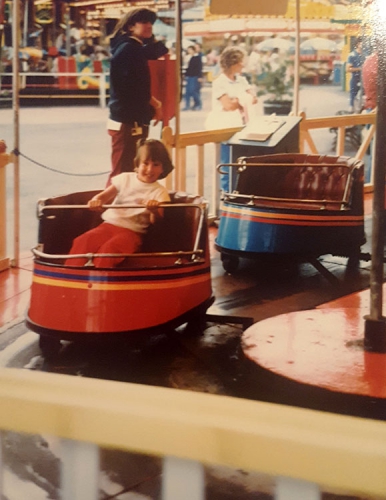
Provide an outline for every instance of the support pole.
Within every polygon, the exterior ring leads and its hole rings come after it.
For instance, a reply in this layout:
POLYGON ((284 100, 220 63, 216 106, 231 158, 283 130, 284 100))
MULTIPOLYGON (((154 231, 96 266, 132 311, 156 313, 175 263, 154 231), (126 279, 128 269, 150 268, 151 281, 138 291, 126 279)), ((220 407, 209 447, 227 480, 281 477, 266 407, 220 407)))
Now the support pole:
POLYGON ((178 0, 175 4, 175 18, 176 40, 176 86, 177 90, 175 98, 175 148, 175 157, 174 159, 176 168, 175 177, 175 189, 179 190, 181 188, 180 161, 180 150, 179 146, 180 126, 180 108, 181 86, 181 74, 182 42, 181 8, 181 2, 178 0))
POLYGON ((13 102, 14 156, 14 237, 14 253, 12 265, 17 268, 19 264, 20 246, 20 180, 19 153, 19 80, 19 48, 20 26, 20 14, 21 2, 15 0, 13 1, 12 24, 13 54, 13 79, 12 77, 13 87, 12 94, 13 102))
POLYGON ((295 23, 296 27, 295 38, 295 50, 294 73, 294 98, 293 113, 297 116, 299 112, 299 98, 300 76, 300 0, 296 0, 296 16, 295 23))
POLYGON ((380 14, 385 10, 380 3, 384 0, 377 0, 375 14, 372 24, 376 35, 379 66, 378 71, 378 87, 377 118, 374 175, 373 216, 372 227, 372 258, 370 280, 370 314, 365 317, 365 337, 364 342, 365 350, 373 352, 386 352, 386 319, 382 313, 382 305, 383 297, 382 288, 384 275, 383 271, 384 249, 384 229, 386 154, 386 68, 384 63, 386 52, 385 16, 380 14))

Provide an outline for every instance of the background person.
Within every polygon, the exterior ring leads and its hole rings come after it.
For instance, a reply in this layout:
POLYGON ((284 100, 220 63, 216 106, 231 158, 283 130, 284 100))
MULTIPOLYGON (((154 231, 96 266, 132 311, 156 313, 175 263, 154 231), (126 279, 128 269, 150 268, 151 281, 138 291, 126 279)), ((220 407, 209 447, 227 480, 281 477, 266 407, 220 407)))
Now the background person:
POLYGON ((354 46, 354 50, 349 54, 347 64, 347 71, 351 73, 350 86, 350 111, 353 112, 354 108, 355 99, 358 93, 360 88, 361 78, 361 70, 363 61, 362 52, 362 39, 359 37, 356 41, 354 46))
POLYGON ((362 80, 363 88, 365 96, 365 109, 371 111, 375 109, 377 105, 377 94, 378 72, 378 52, 374 52, 366 58, 363 64, 362 73, 362 80))
POLYGON ((270 66, 270 70, 273 72, 277 71, 280 67, 280 61, 279 50, 276 46, 272 51, 270 56, 269 57, 268 62, 270 66))
MULTIPOLYGON (((364 112, 369 113, 374 111, 377 106, 378 88, 378 54, 376 50, 364 60, 362 71, 362 82, 365 95, 364 112)), ((365 183, 369 183, 371 180, 371 173, 373 165, 373 156, 374 140, 372 140, 369 149, 368 161, 365 162, 365 183)), ((367 130, 370 126, 366 126, 367 130)))
MULTIPOLYGON (((88 201, 89 208, 95 210, 101 210, 104 204, 110 204, 142 205, 144 207, 121 209, 108 208, 102 215, 103 223, 74 239, 70 254, 101 253, 124 253, 128 254, 138 252, 141 248, 143 236, 147 231, 149 226, 162 216, 162 211, 157 207, 162 203, 170 202, 169 194, 165 187, 160 184, 158 180, 166 177, 174 168, 167 150, 161 141, 150 139, 141 139, 138 143, 138 150, 135 160, 135 172, 126 172, 114 177, 111 185, 88 201)), ((123 261, 124 257, 100 257, 93 260, 95 267, 114 267, 123 261)), ((80 257, 66 260, 66 265, 73 266, 84 266, 88 259, 80 257)))
POLYGON ((185 106, 184 110, 202 110, 201 92, 202 72, 202 59, 196 51, 195 47, 193 45, 188 47, 188 55, 189 59, 185 74, 186 85, 185 88, 185 106), (193 102, 193 106, 191 109, 190 104, 192 98, 193 102))
POLYGON ((133 161, 136 153, 136 144, 139 138, 147 138, 150 121, 154 119, 156 125, 162 118, 162 103, 151 95, 151 80, 148 60, 160 58, 169 51, 162 42, 155 42, 153 37, 152 26, 157 18, 155 12, 146 8, 133 8, 119 20, 111 39, 110 90, 108 132, 112 140, 112 168, 107 185, 111 183, 112 177, 123 172, 132 171, 134 167, 133 161))
MULTIPOLYGON (((251 86, 245 77, 241 76, 244 66, 245 52, 234 46, 225 48, 220 57, 220 64, 222 71, 220 75, 213 81, 212 88, 212 110, 209 114, 206 120, 205 126, 208 130, 215 129, 222 129, 242 126, 246 124, 251 113, 252 107, 257 103, 257 99, 251 86)), ((221 156, 221 163, 230 163, 230 148, 228 144, 222 142, 220 150, 221 156)), ((221 178, 221 188, 226 191, 229 191, 229 176, 224 174, 221 178)))

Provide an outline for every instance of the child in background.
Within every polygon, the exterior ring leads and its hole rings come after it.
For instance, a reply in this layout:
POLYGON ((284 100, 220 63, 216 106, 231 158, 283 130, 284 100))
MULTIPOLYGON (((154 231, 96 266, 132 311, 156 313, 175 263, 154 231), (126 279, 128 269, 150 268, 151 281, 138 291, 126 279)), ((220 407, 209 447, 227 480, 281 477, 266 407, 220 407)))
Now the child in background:
MULTIPOLYGON (((141 139, 137 145, 137 154, 134 161, 136 171, 119 174, 111 179, 112 184, 104 190, 89 200, 88 205, 92 210, 102 210, 102 206, 111 202, 115 205, 144 205, 137 208, 109 208, 102 215, 104 222, 97 227, 75 238, 69 255, 91 253, 134 253, 140 250, 143 238, 149 226, 162 216, 162 211, 159 207, 160 204, 170 202, 170 198, 166 189, 157 181, 166 177, 174 168, 167 150, 161 141, 150 139, 141 139)), ((95 267, 113 267, 118 265, 125 257, 100 257, 93 260, 95 267)), ((87 262, 87 258, 68 258, 65 264, 69 266, 83 266, 87 262)))

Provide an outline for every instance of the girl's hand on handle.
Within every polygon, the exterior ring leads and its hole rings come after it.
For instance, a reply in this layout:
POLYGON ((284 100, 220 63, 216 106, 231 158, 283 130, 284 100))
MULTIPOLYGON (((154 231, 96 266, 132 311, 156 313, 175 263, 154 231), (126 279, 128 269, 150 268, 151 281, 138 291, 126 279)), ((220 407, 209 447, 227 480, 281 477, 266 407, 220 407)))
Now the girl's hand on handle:
POLYGON ((152 209, 156 209, 160 204, 160 202, 156 200, 148 200, 146 203, 146 207, 151 210, 152 209))
POLYGON ((92 198, 88 202, 88 206, 91 210, 102 211, 103 209, 103 205, 110 203, 113 201, 118 192, 114 185, 111 185, 103 191, 99 193, 92 198))
POLYGON ((92 198, 92 199, 88 201, 88 206, 91 210, 100 211, 102 210, 102 206, 103 204, 101 199, 97 198, 92 198))
POLYGON ((151 224, 153 224, 159 219, 163 217, 163 209, 159 208, 160 202, 156 200, 149 200, 146 202, 146 206, 150 213, 150 220, 151 224))

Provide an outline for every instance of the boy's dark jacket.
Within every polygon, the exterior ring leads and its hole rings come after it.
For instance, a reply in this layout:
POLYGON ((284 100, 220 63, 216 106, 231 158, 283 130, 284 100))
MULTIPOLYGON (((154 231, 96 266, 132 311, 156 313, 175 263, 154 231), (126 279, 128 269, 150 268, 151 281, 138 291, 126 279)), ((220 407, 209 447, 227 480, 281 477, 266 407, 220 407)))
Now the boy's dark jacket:
POLYGON ((148 60, 154 60, 166 54, 168 50, 162 42, 155 42, 151 40, 147 43, 143 45, 137 40, 125 34, 119 34, 110 41, 112 55, 110 69, 110 98, 109 102, 110 114, 110 119, 123 123, 134 124, 135 121, 140 125, 148 125, 154 114, 154 108, 150 105, 151 91, 150 73, 148 65, 148 60))

